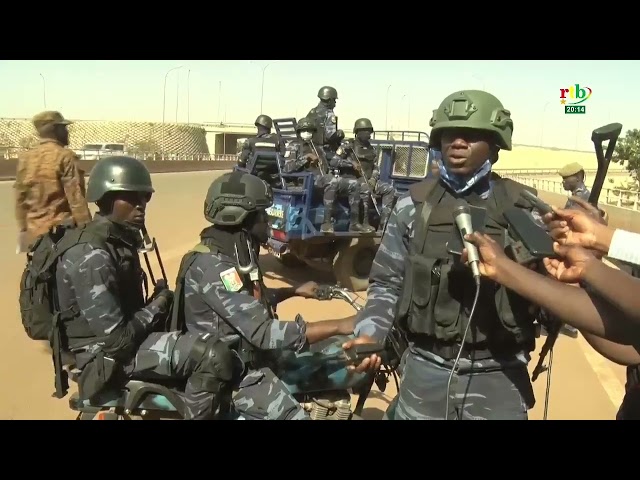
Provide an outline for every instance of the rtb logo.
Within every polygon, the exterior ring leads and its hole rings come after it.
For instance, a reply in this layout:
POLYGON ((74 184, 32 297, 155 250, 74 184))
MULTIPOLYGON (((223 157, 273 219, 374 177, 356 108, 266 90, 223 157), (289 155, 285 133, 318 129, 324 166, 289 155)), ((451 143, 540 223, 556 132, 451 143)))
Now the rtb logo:
POLYGON ((568 88, 560 88, 560 103, 563 105, 576 105, 581 104, 588 100, 592 94, 592 89, 588 87, 582 87, 578 84, 573 85, 568 88))

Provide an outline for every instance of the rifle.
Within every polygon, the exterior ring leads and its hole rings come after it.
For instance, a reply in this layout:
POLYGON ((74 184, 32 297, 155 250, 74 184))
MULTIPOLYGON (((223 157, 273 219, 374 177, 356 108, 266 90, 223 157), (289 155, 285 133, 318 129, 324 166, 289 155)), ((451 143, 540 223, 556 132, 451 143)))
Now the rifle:
MULTIPOLYGON (((619 123, 612 123, 593 130, 591 139, 594 144, 595 151, 598 162, 598 168, 588 202, 596 208, 598 208, 598 201, 608 170, 616 144, 621 132, 623 126, 619 123), (608 140, 606 154, 603 150, 603 143, 608 140)), ((532 373, 531 379, 534 383, 540 374, 547 371, 547 384, 545 397, 544 420, 547 419, 553 357, 553 348, 559 336, 562 326, 561 322, 550 319, 548 323, 545 327, 547 330, 547 337, 542 347, 538 362, 532 373), (548 365, 544 365, 544 360, 549 355, 549 360, 548 365)))
POLYGON ((369 179, 366 175, 362 167, 362 165, 354 149, 348 146, 348 155, 350 155, 356 160, 361 173, 365 180, 369 186, 369 196, 373 204, 378 216, 380 216, 380 211, 378 207, 374 196, 369 183, 369 179))
POLYGON ((151 239, 147 231, 146 226, 143 226, 141 230, 141 234, 143 242, 143 246, 139 249, 139 253, 143 254, 149 275, 153 286, 155 287, 157 283, 152 270, 148 255, 148 252, 155 251, 157 260, 161 270, 162 276, 166 284, 169 285, 164 267, 155 237, 151 239))

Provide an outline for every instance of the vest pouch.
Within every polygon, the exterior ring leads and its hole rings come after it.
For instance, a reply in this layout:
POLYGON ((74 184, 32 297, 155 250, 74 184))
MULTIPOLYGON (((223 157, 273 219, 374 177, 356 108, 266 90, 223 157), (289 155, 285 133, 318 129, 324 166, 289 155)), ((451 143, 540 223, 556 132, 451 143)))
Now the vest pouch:
MULTIPOLYGON (((532 344, 535 349, 535 328, 533 324, 534 316, 529 310, 530 304, 513 292, 500 285, 495 294, 495 305, 499 320, 503 328, 504 335, 503 339, 497 338, 496 340, 503 343, 515 342, 516 345, 532 344)), ((500 331, 496 331, 496 336, 500 336, 500 331)))
POLYGON ((405 295, 400 302, 399 311, 405 311, 406 325, 408 332, 416 334, 434 335, 434 299, 437 297, 440 283, 440 260, 417 255, 412 255, 407 258, 403 291, 405 295))
POLYGON ((452 270, 453 264, 445 260, 440 265, 440 277, 437 297, 433 298, 434 308, 434 325, 436 338, 445 341, 458 341, 460 336, 458 323, 461 310, 461 304, 451 293, 452 288, 451 281, 452 270))
POLYGON ((83 400, 91 400, 93 397, 102 392, 108 387, 115 386, 118 370, 116 361, 108 357, 105 357, 103 352, 99 352, 92 358, 83 358, 84 354, 80 354, 76 355, 77 363, 77 368, 81 368, 82 372, 79 377, 78 382, 78 389, 79 397, 83 400), (84 363, 83 367, 79 366, 84 363))

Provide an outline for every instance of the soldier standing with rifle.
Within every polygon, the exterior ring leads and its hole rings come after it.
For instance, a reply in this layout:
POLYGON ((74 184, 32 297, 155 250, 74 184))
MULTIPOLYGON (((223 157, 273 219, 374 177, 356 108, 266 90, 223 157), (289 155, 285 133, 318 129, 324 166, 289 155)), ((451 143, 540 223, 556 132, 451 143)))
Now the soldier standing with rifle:
POLYGON ((379 231, 383 231, 391 211, 396 191, 392 185, 379 181, 380 173, 377 160, 377 152, 370 141, 374 129, 370 120, 366 118, 361 118, 355 121, 353 132, 357 138, 347 141, 338 151, 344 159, 352 155, 361 175, 358 179, 360 198, 363 204, 363 226, 369 229, 369 200, 373 202, 374 207, 377 211, 376 199, 378 195, 382 197, 382 211, 378 212, 380 217, 379 231))

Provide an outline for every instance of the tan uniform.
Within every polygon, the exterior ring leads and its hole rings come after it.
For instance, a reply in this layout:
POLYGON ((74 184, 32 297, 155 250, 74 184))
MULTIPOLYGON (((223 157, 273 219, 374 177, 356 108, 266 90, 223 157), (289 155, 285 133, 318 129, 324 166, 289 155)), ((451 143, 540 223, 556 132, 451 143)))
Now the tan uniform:
POLYGON ((29 243, 56 225, 71 219, 80 225, 91 221, 91 214, 86 200, 83 173, 76 164, 78 157, 74 152, 64 147, 56 140, 42 139, 39 145, 20 155, 18 163, 14 187, 16 192, 15 214, 19 229, 27 232, 29 243))

